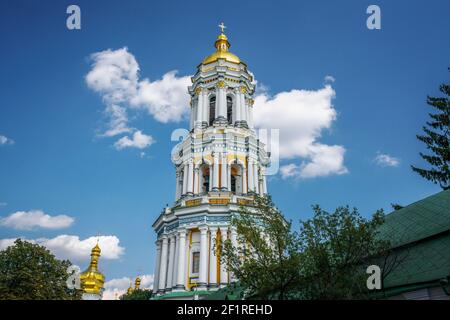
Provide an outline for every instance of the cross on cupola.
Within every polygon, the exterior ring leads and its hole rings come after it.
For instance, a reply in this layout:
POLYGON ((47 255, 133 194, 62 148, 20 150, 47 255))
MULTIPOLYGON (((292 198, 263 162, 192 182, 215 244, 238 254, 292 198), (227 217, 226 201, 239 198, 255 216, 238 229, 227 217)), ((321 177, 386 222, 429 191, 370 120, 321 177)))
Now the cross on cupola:
POLYGON ((224 33, 224 30, 226 27, 222 21, 221 24, 218 25, 221 30, 221 33, 224 33))

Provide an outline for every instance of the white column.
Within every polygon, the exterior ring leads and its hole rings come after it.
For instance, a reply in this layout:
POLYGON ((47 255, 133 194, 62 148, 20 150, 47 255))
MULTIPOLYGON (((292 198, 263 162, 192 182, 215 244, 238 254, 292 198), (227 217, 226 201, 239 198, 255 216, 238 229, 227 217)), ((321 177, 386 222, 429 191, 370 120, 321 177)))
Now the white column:
POLYGON ((190 160, 188 166, 188 171, 187 188, 187 192, 188 194, 192 194, 193 192, 193 164, 192 160, 190 160))
MULTIPOLYGON (((231 227, 230 233, 230 237, 231 243, 234 249, 236 250, 237 248, 237 231, 235 227, 231 227)), ((230 274, 230 282, 235 282, 236 280, 235 276, 231 273, 230 274)))
POLYGON ((178 266, 176 290, 182 291, 185 290, 185 281, 186 277, 185 272, 185 259, 186 253, 184 249, 185 249, 186 245, 186 231, 187 230, 183 229, 179 231, 179 235, 178 233, 179 238, 178 251, 178 266))
POLYGON ((158 287, 159 271, 160 267, 161 251, 161 242, 162 241, 158 240, 155 242, 156 246, 156 250, 157 250, 155 263, 154 282, 154 283, 153 287, 155 292, 157 291, 158 287))
POLYGON ((226 88, 224 87, 217 87, 216 90, 216 118, 220 117, 226 119, 226 88))
POLYGON ((254 128, 253 119, 253 105, 248 105, 248 110, 249 110, 248 114, 249 118, 248 119, 249 126, 252 130, 254 128))
POLYGON ((209 107, 207 90, 205 89, 203 89, 200 95, 200 98, 203 102, 202 119, 202 121, 207 122, 208 122, 208 117, 209 107))
POLYGON ((158 291, 163 292, 166 286, 167 265, 168 243, 168 239, 166 235, 162 235, 162 243, 161 260, 159 274, 159 282, 158 291))
POLYGON ((254 180, 254 164, 252 160, 248 160, 248 181, 248 190, 249 192, 253 192, 255 191, 254 180))
POLYGON ((217 228, 210 228, 210 244, 209 273, 209 287, 213 288, 217 287, 217 256, 216 251, 217 247, 216 246, 217 228))
POLYGON ((234 91, 233 107, 232 112, 232 119, 234 125, 238 120, 239 111, 240 101, 238 97, 239 90, 237 87, 234 91))
POLYGON ((194 107, 193 105, 194 101, 191 96, 190 106, 189 119, 189 130, 193 130, 192 129, 194 126, 195 116, 194 107))
POLYGON ((220 114, 219 111, 221 107, 221 101, 219 92, 219 88, 217 86, 215 89, 215 111, 214 120, 218 118, 219 114, 220 114))
POLYGON ((254 171, 254 191, 257 193, 259 193, 259 182, 258 167, 256 163, 255 163, 253 167, 254 171))
POLYGON ((220 88, 220 91, 222 103, 221 113, 220 115, 226 119, 227 119, 227 90, 225 86, 224 88, 220 88))
POLYGON ((214 156, 213 173, 213 191, 217 191, 219 187, 219 160, 217 152, 214 156))
POLYGON ((245 115, 247 122, 248 126, 250 127, 249 123, 250 121, 250 107, 249 103, 247 103, 245 109, 245 115))
POLYGON ((248 193, 247 184, 247 170, 244 166, 240 167, 242 168, 242 193, 244 194, 248 193))
POLYGON ((179 235, 180 234, 176 233, 175 240, 175 252, 173 272, 172 281, 172 288, 174 288, 176 286, 178 274, 178 266, 179 248, 179 235))
MULTIPOLYGON (((214 177, 213 173, 213 169, 214 165, 210 165, 209 168, 209 190, 207 191, 211 191, 212 190, 214 177)), ((214 162, 214 159, 213 160, 214 162)))
MULTIPOLYGON (((227 284, 228 283, 228 279, 227 272, 225 264, 221 261, 220 266, 220 285, 223 286, 227 284)), ((224 243, 227 239, 227 227, 220 227, 221 239, 221 243, 222 249, 224 243)))
POLYGON ((198 165, 194 165, 194 173, 193 192, 196 196, 199 192, 199 167, 198 165))
POLYGON ((181 195, 180 184, 180 172, 178 171, 176 171, 176 199, 174 200, 178 200, 179 199, 181 195))
POLYGON ((174 268, 175 250, 175 236, 173 233, 169 238, 169 258, 168 271, 167 278, 166 289, 171 289, 172 287, 173 272, 174 268))
POLYGON ((229 188, 228 184, 227 167, 227 158, 226 154, 222 154, 221 161, 221 189, 228 190, 229 188))
POLYGON ((247 120, 246 115, 246 111, 245 94, 243 93, 240 94, 241 104, 241 110, 240 115, 241 121, 245 121, 247 120))
POLYGON ((197 116, 198 110, 197 103, 192 100, 191 101, 192 105, 191 110, 191 117, 190 122, 191 128, 190 128, 191 130, 194 129, 195 123, 197 116))
POLYGON ((265 173, 264 174, 262 178, 263 178, 263 193, 266 194, 267 194, 267 179, 265 173))
POLYGON ((185 252, 185 262, 184 279, 184 283, 186 290, 187 290, 190 280, 190 274, 192 270, 192 265, 191 246, 190 240, 191 238, 191 230, 187 230, 187 240, 186 240, 184 252, 185 252))
POLYGON ((197 107, 196 112, 196 120, 195 127, 200 127, 203 117, 203 110, 204 106, 203 101, 204 103, 201 92, 197 97, 196 102, 197 107))
POLYGON ((227 181, 228 191, 231 191, 231 167, 232 166, 228 165, 228 161, 227 163, 227 181))
POLYGON ((242 120, 241 116, 242 112, 242 98, 241 100, 242 93, 241 93, 239 88, 237 88, 235 93, 236 101, 236 107, 235 122, 239 122, 238 123, 242 120))
POLYGON ((188 164, 186 164, 184 165, 183 176, 183 182, 182 195, 185 195, 187 192, 188 169, 188 164))
POLYGON ((207 285, 208 263, 208 258, 207 237, 207 231, 208 231, 207 227, 201 227, 200 230, 200 258, 199 279, 198 288, 204 289, 207 285))

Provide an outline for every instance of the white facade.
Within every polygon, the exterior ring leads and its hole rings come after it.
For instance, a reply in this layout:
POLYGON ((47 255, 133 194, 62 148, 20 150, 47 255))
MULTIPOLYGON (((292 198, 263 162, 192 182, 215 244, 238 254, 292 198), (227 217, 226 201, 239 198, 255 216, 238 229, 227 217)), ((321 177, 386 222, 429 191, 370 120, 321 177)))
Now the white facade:
POLYGON ((157 248, 154 289, 160 294, 178 291, 203 290, 214 290, 234 280, 221 261, 215 246, 229 238, 235 246, 238 238, 236 232, 230 225, 231 216, 237 213, 240 205, 251 205, 253 193, 263 194, 267 192, 267 184, 264 172, 270 161, 264 145, 259 141, 253 128, 253 95, 255 88, 252 77, 245 64, 233 55, 228 59, 227 51, 229 44, 225 35, 221 34, 216 42, 217 53, 221 54, 216 60, 204 62, 198 66, 197 72, 192 78, 192 85, 188 89, 191 96, 191 109, 190 132, 176 148, 171 157, 176 169, 175 202, 172 207, 165 208, 152 226, 157 234, 157 248))
POLYGON ((101 300, 102 298, 102 293, 98 294, 93 293, 89 293, 83 292, 82 295, 81 299, 84 300, 101 300))

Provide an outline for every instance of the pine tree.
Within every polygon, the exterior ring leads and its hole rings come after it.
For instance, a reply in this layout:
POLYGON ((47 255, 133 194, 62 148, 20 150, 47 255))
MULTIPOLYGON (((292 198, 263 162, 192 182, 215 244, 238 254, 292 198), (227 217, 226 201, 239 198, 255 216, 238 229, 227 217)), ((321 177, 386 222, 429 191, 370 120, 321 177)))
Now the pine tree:
POLYGON ((431 154, 420 153, 420 156, 432 166, 428 169, 424 169, 412 166, 412 170, 418 173, 426 179, 440 185, 442 189, 446 190, 450 188, 450 126, 450 85, 446 84, 441 84, 440 91, 445 95, 442 97, 427 97, 427 104, 439 111, 436 113, 429 113, 431 120, 426 122, 427 126, 423 126, 424 135, 417 135, 417 139, 425 143, 428 150, 430 150, 431 154))

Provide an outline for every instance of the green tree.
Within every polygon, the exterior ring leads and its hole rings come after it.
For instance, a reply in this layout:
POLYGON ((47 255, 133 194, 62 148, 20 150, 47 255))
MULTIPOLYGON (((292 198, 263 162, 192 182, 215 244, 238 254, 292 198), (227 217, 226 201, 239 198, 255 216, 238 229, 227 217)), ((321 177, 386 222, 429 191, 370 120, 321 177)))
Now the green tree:
POLYGON ((286 221, 281 213, 273 204, 269 197, 260 197, 256 195, 253 207, 241 207, 238 215, 232 219, 232 224, 237 230, 239 244, 236 249, 228 239, 222 247, 221 260, 234 275, 245 292, 246 298, 273 299, 361 299, 370 298, 366 283, 367 279, 366 268, 373 263, 378 264, 382 269, 382 277, 386 276, 395 268, 392 257, 388 259, 390 253, 389 242, 381 239, 378 231, 385 219, 382 210, 377 211, 370 219, 363 218, 355 208, 351 210, 347 207, 340 207, 330 214, 317 206, 313 207, 314 213, 313 217, 300 223, 300 233, 291 230, 291 222, 286 221))
MULTIPOLYGON (((301 270, 303 279, 301 284, 302 298, 309 299, 362 299, 369 298, 369 292, 366 285, 367 276, 365 268, 374 263, 381 265, 386 262, 389 251, 389 242, 379 238, 379 229, 384 221, 384 215, 382 210, 377 211, 370 219, 366 219, 361 216, 356 208, 351 209, 347 206, 338 208, 331 213, 325 211, 317 205, 313 206, 314 216, 300 224, 300 249, 303 255, 301 270)), ((390 272, 393 267, 389 266, 390 272)))
POLYGON ((152 290, 146 289, 136 289, 138 290, 133 290, 131 294, 123 294, 120 298, 120 300, 149 300, 152 296, 152 290))
POLYGON ((401 209, 405 207, 397 203, 391 203, 391 205, 392 209, 396 211, 401 209))
POLYGON ((444 96, 440 97, 427 97, 427 104, 437 110, 436 113, 429 113, 430 121, 425 122, 428 125, 423 127, 424 135, 417 135, 417 139, 425 143, 426 147, 430 152, 430 154, 419 153, 420 155, 432 168, 425 169, 411 166, 413 171, 416 172, 426 179, 440 185, 442 189, 446 190, 450 188, 450 132, 449 128, 450 122, 450 85, 446 84, 441 84, 440 89, 444 96))
POLYGON ((222 247, 221 260, 240 282, 250 296, 261 299, 286 299, 291 297, 299 279, 300 261, 298 251, 298 235, 291 231, 291 222, 286 221, 280 211, 274 206, 270 197, 260 197, 255 195, 253 207, 240 207, 238 216, 232 218, 232 224, 236 229, 238 236, 238 243, 243 244, 234 249, 230 240, 225 241, 222 247))
POLYGON ((80 290, 71 290, 67 288, 66 281, 69 275, 65 272, 71 264, 68 260, 59 261, 45 247, 25 241, 17 238, 13 245, 0 252, 0 299, 17 299, 21 300, 50 299, 73 300, 82 298, 80 290))

